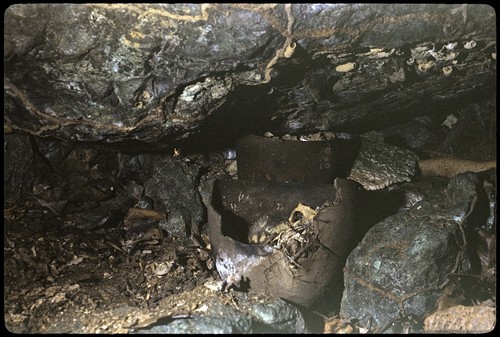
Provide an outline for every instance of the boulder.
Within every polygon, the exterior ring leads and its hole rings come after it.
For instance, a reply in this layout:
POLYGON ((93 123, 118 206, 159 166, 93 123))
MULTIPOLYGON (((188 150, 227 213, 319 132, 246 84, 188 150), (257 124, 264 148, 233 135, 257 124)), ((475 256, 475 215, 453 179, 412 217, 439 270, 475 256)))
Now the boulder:
POLYGON ((371 228, 361 242, 348 257, 344 271, 345 290, 342 298, 340 315, 348 320, 359 319, 363 326, 374 329, 383 327, 402 315, 415 315, 420 317, 434 309, 436 302, 444 287, 449 281, 450 274, 471 272, 471 257, 466 246, 471 233, 478 222, 474 220, 480 208, 478 200, 479 188, 478 179, 473 173, 458 175, 446 185, 444 180, 434 180, 418 185, 424 192, 425 197, 418 200, 409 208, 387 218, 371 228))

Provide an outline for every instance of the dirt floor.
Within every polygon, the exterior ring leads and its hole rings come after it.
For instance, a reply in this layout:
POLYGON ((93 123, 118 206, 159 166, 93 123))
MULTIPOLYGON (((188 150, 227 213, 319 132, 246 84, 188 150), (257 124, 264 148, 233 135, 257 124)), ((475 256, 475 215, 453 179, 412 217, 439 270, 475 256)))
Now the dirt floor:
POLYGON ((11 209, 5 211, 4 244, 4 283, 5 323, 8 330, 15 333, 80 332, 84 333, 109 332, 127 332, 126 325, 133 327, 144 323, 157 312, 162 310, 158 303, 170 295, 185 292, 209 280, 218 278, 207 249, 190 241, 183 242, 159 229, 155 222, 142 221, 140 230, 122 227, 85 231, 65 223, 45 209, 26 204, 26 208, 11 209), (130 321, 123 325, 123 319, 130 321), (114 326, 120 320, 119 326, 114 326))

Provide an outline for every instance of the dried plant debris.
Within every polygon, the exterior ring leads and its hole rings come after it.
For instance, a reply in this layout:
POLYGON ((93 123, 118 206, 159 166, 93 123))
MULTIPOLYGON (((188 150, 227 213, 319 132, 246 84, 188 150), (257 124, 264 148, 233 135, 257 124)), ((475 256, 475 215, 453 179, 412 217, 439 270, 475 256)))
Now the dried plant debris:
POLYGON ((346 334, 364 334, 369 332, 369 330, 358 325, 356 320, 348 321, 348 322, 343 320, 337 315, 331 317, 327 317, 324 324, 324 329, 323 333, 346 334))
MULTIPOLYGON (((4 317, 7 330, 17 333, 86 333, 207 332, 209 327, 214 332, 281 332, 304 333, 304 321, 295 307, 270 295, 234 292, 219 278, 205 226, 195 235, 178 237, 172 233, 176 223, 182 231, 189 220, 181 211, 176 218, 174 208, 156 208, 159 198, 149 196, 144 186, 149 175, 142 165, 135 165, 132 176, 145 178, 134 182, 129 175, 125 183, 115 167, 115 156, 107 152, 102 159, 97 151, 68 148, 65 160, 53 160, 56 171, 45 174, 34 182, 31 196, 14 204, 7 204, 4 210, 4 317), (171 226, 161 227, 168 219, 171 226), (82 165, 79 156, 88 164, 82 165)), ((495 324, 496 272, 496 185, 494 180, 484 184, 489 213, 486 224, 477 230, 475 240, 468 241, 472 252, 477 254, 478 269, 475 275, 456 275, 444 290, 434 309, 421 318, 397 313, 383 332, 460 331, 487 331, 495 324)), ((331 270, 342 277, 342 265, 334 261, 325 269, 326 254, 314 259, 324 248, 315 244, 327 231, 314 225, 328 206, 298 197, 277 219, 266 219, 264 213, 255 220, 244 241, 253 246, 266 245, 279 254, 284 274, 275 273, 280 289, 289 287, 284 283, 308 278, 312 270, 331 270)), ((234 151, 230 149, 210 156, 176 154, 181 164, 167 161, 165 166, 179 168, 177 177, 199 177, 198 183, 187 181, 184 189, 198 189, 203 199, 210 199, 212 192, 211 178, 236 179, 237 164, 234 151)), ((330 317, 319 331, 339 333, 370 333, 380 331, 370 327, 362 327, 355 318, 345 322, 335 313, 328 313, 330 317)), ((319 132, 314 134, 298 136, 284 135, 282 139, 301 141, 348 139, 355 136, 339 133, 319 132)), ((305 286, 292 284, 289 288, 308 294, 321 287, 315 284, 303 292, 305 286)), ((409 212, 423 203, 418 194, 403 210, 409 212)), ((134 161, 127 159, 123 174, 134 161)), ((156 194, 163 197, 169 186, 156 194)), ((152 181, 147 186, 157 188, 156 182, 152 181)), ((411 176, 408 169, 403 177, 411 176)))
POLYGON ((54 219, 52 214, 31 212, 20 215, 12 209, 9 213, 17 219, 16 223, 6 222, 4 241, 5 320, 7 329, 13 332, 124 332, 111 323, 112 319, 127 321, 126 316, 136 311, 147 310, 155 312, 160 299, 191 289, 216 274, 208 251, 202 247, 189 244, 162 231, 154 221, 141 219, 130 221, 123 227, 86 231, 54 219), (37 223, 47 223, 46 230, 33 232, 34 215, 37 223), (97 314, 107 310, 115 310, 114 315, 101 316, 97 314), (122 307, 122 312, 115 311, 122 307))
MULTIPOLYGON (((291 212, 290 216, 286 221, 282 222, 275 226, 271 227, 264 227, 264 229, 251 235, 249 239, 250 243, 270 244, 275 248, 284 252, 284 254, 290 261, 289 268, 295 268, 300 267, 297 261, 299 257, 306 256, 307 250, 317 236, 317 232, 313 226, 313 221, 317 211, 310 207, 299 203, 297 207, 291 212)), ((253 226, 258 228, 260 226, 253 226)))

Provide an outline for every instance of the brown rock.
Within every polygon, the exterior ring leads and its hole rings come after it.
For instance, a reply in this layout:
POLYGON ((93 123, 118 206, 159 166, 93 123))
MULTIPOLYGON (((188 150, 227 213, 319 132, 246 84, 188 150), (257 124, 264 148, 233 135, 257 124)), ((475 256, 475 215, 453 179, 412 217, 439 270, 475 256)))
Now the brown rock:
POLYGON ((495 327, 496 321, 495 307, 477 306, 468 306, 458 305, 442 310, 438 311, 426 318, 424 322, 424 331, 429 332, 467 332, 482 333, 491 331, 495 327))

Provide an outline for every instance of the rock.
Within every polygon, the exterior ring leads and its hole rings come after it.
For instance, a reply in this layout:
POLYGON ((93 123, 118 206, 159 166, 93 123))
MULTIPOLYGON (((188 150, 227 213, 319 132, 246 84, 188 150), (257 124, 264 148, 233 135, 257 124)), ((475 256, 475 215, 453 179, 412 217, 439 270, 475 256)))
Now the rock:
POLYGON ((192 230, 197 231, 203 219, 204 209, 198 189, 198 166, 194 164, 190 165, 178 158, 152 154, 121 154, 120 159, 120 178, 133 180, 144 185, 144 196, 152 199, 154 203, 154 210, 168 214, 166 220, 159 221, 160 227, 169 233, 178 237, 183 238, 190 236, 192 230))
POLYGON ((140 185, 143 185, 146 181, 146 180, 152 176, 152 164, 153 160, 155 160, 157 156, 146 154, 120 154, 118 158, 119 162, 119 169, 118 176, 128 181, 134 181, 140 185))
MULTIPOLYGON (((158 223, 162 228, 171 234, 181 238, 189 237, 192 230, 197 231, 200 224, 203 218, 203 206, 196 187, 197 168, 194 166, 188 166, 177 159, 156 156, 151 159, 151 165, 149 169, 150 175, 144 184, 145 190, 145 195, 150 197, 154 200, 155 210, 168 213, 167 219, 158 223)), ((149 170, 146 166, 145 171, 149 170)))
POLYGON ((211 308, 212 312, 207 313, 207 315, 202 315, 196 314, 185 319, 173 319, 168 323, 161 322, 149 327, 140 329, 137 333, 152 334, 245 334, 251 333, 252 329, 252 322, 251 318, 243 315, 235 309, 216 302, 211 304, 211 308))
POLYGON ((448 207, 452 207, 452 210, 458 215, 453 219, 456 221, 462 223, 466 220, 466 216, 470 215, 469 212, 469 208, 474 211, 474 204, 473 204, 479 193, 479 189, 482 188, 482 179, 477 175, 469 172, 458 175, 449 181, 445 191, 447 199, 446 202, 448 207))
POLYGON ((175 295, 161 301, 164 311, 175 313, 158 322, 144 326, 140 321, 139 328, 134 328, 135 333, 194 333, 211 334, 220 333, 224 334, 241 333, 307 333, 303 316, 297 308, 281 299, 268 294, 260 293, 251 294, 232 291, 223 294, 220 290, 210 290, 202 285, 180 295, 175 295))
POLYGON ((127 149, 128 141, 143 149, 164 149, 167 143, 195 135, 201 131, 205 139, 221 137, 220 129, 234 137, 253 129, 283 134, 344 128, 372 128, 399 119, 411 119, 422 113, 437 114, 461 108, 464 102, 494 100, 496 71, 495 48, 496 37, 494 9, 488 5, 478 4, 178 4, 14 4, 5 11, 5 128, 44 137, 51 136, 78 142, 103 142, 127 149))
POLYGON ((384 188, 397 183, 409 182, 417 171, 418 156, 411 151, 391 145, 385 144, 382 136, 374 132, 363 135, 362 139, 362 144, 359 153, 354 162, 348 178, 359 183, 367 190, 376 190, 384 188))
POLYGON ((496 322, 496 311, 494 307, 480 306, 468 306, 458 305, 434 313, 426 318, 424 322, 424 332, 441 333, 486 333, 490 332, 495 328, 496 322))
POLYGON ((360 244, 352 251, 347 260, 344 272, 345 289, 341 304, 341 316, 347 320, 359 319, 364 327, 380 328, 399 317, 400 312, 406 315, 422 316, 433 309, 441 291, 446 284, 450 273, 467 273, 471 267, 466 245, 467 239, 464 235, 478 224, 474 221, 466 221, 474 218, 480 206, 477 200, 477 178, 472 174, 464 174, 451 180, 446 189, 442 180, 430 181, 425 189, 426 198, 415 203, 409 210, 400 212, 383 220, 370 229, 360 244))
POLYGON ((464 104, 462 108, 455 113, 457 120, 454 124, 443 133, 446 138, 441 141, 435 143, 437 153, 444 153, 452 156, 455 154, 461 153, 460 158, 483 162, 485 161, 496 160, 496 142, 484 141, 486 139, 495 137, 497 130, 494 115, 490 115, 490 111, 496 110, 496 104, 492 101, 486 100, 484 101, 464 104))
POLYGON ((195 164, 190 165, 177 158, 153 154, 120 154, 120 177, 129 180, 133 180, 144 185, 144 195, 153 200, 155 210, 164 213, 168 214, 167 219, 160 221, 160 226, 169 233, 178 237, 183 238, 190 235, 192 230, 197 231, 202 221, 204 212, 200 196, 197 190, 198 183, 197 179, 199 167, 195 164))
POLYGON ((306 331, 304 319, 298 309, 294 306, 283 300, 274 300, 269 302, 264 300, 259 300, 259 298, 265 299, 265 297, 260 294, 245 295, 241 294, 242 298, 247 300, 240 302, 240 307, 252 317, 254 321, 259 323, 260 328, 255 329, 255 332, 262 332, 266 331, 279 332, 302 333, 306 331), (247 301, 251 298, 251 301, 247 301))
POLYGON ((492 179, 488 179, 484 184, 487 200, 488 198, 489 207, 490 209, 488 218, 485 227, 485 229, 492 231, 496 228, 496 188, 497 190, 496 183, 496 169, 490 170, 490 174, 492 174, 492 179))
POLYGON ((496 109, 495 102, 490 100, 486 100, 476 103, 464 104, 462 108, 447 115, 443 109, 443 114, 427 115, 420 116, 404 124, 397 124, 382 131, 386 142, 390 144, 409 148, 416 152, 423 159, 444 156, 458 156, 459 158, 482 162, 496 159, 495 142, 485 141, 485 139, 493 139, 496 134, 496 123, 493 122, 495 117, 491 112, 496 109))
POLYGON ((431 148, 441 141, 439 138, 440 134, 443 130, 438 123, 428 116, 420 116, 413 119, 406 123, 392 126, 383 131, 384 139, 386 142, 392 145, 399 145, 410 149, 418 153, 427 149, 431 148))
POLYGON ((26 195, 33 192, 32 190, 35 179, 35 158, 28 135, 8 134, 4 136, 4 207, 13 204, 26 195))

